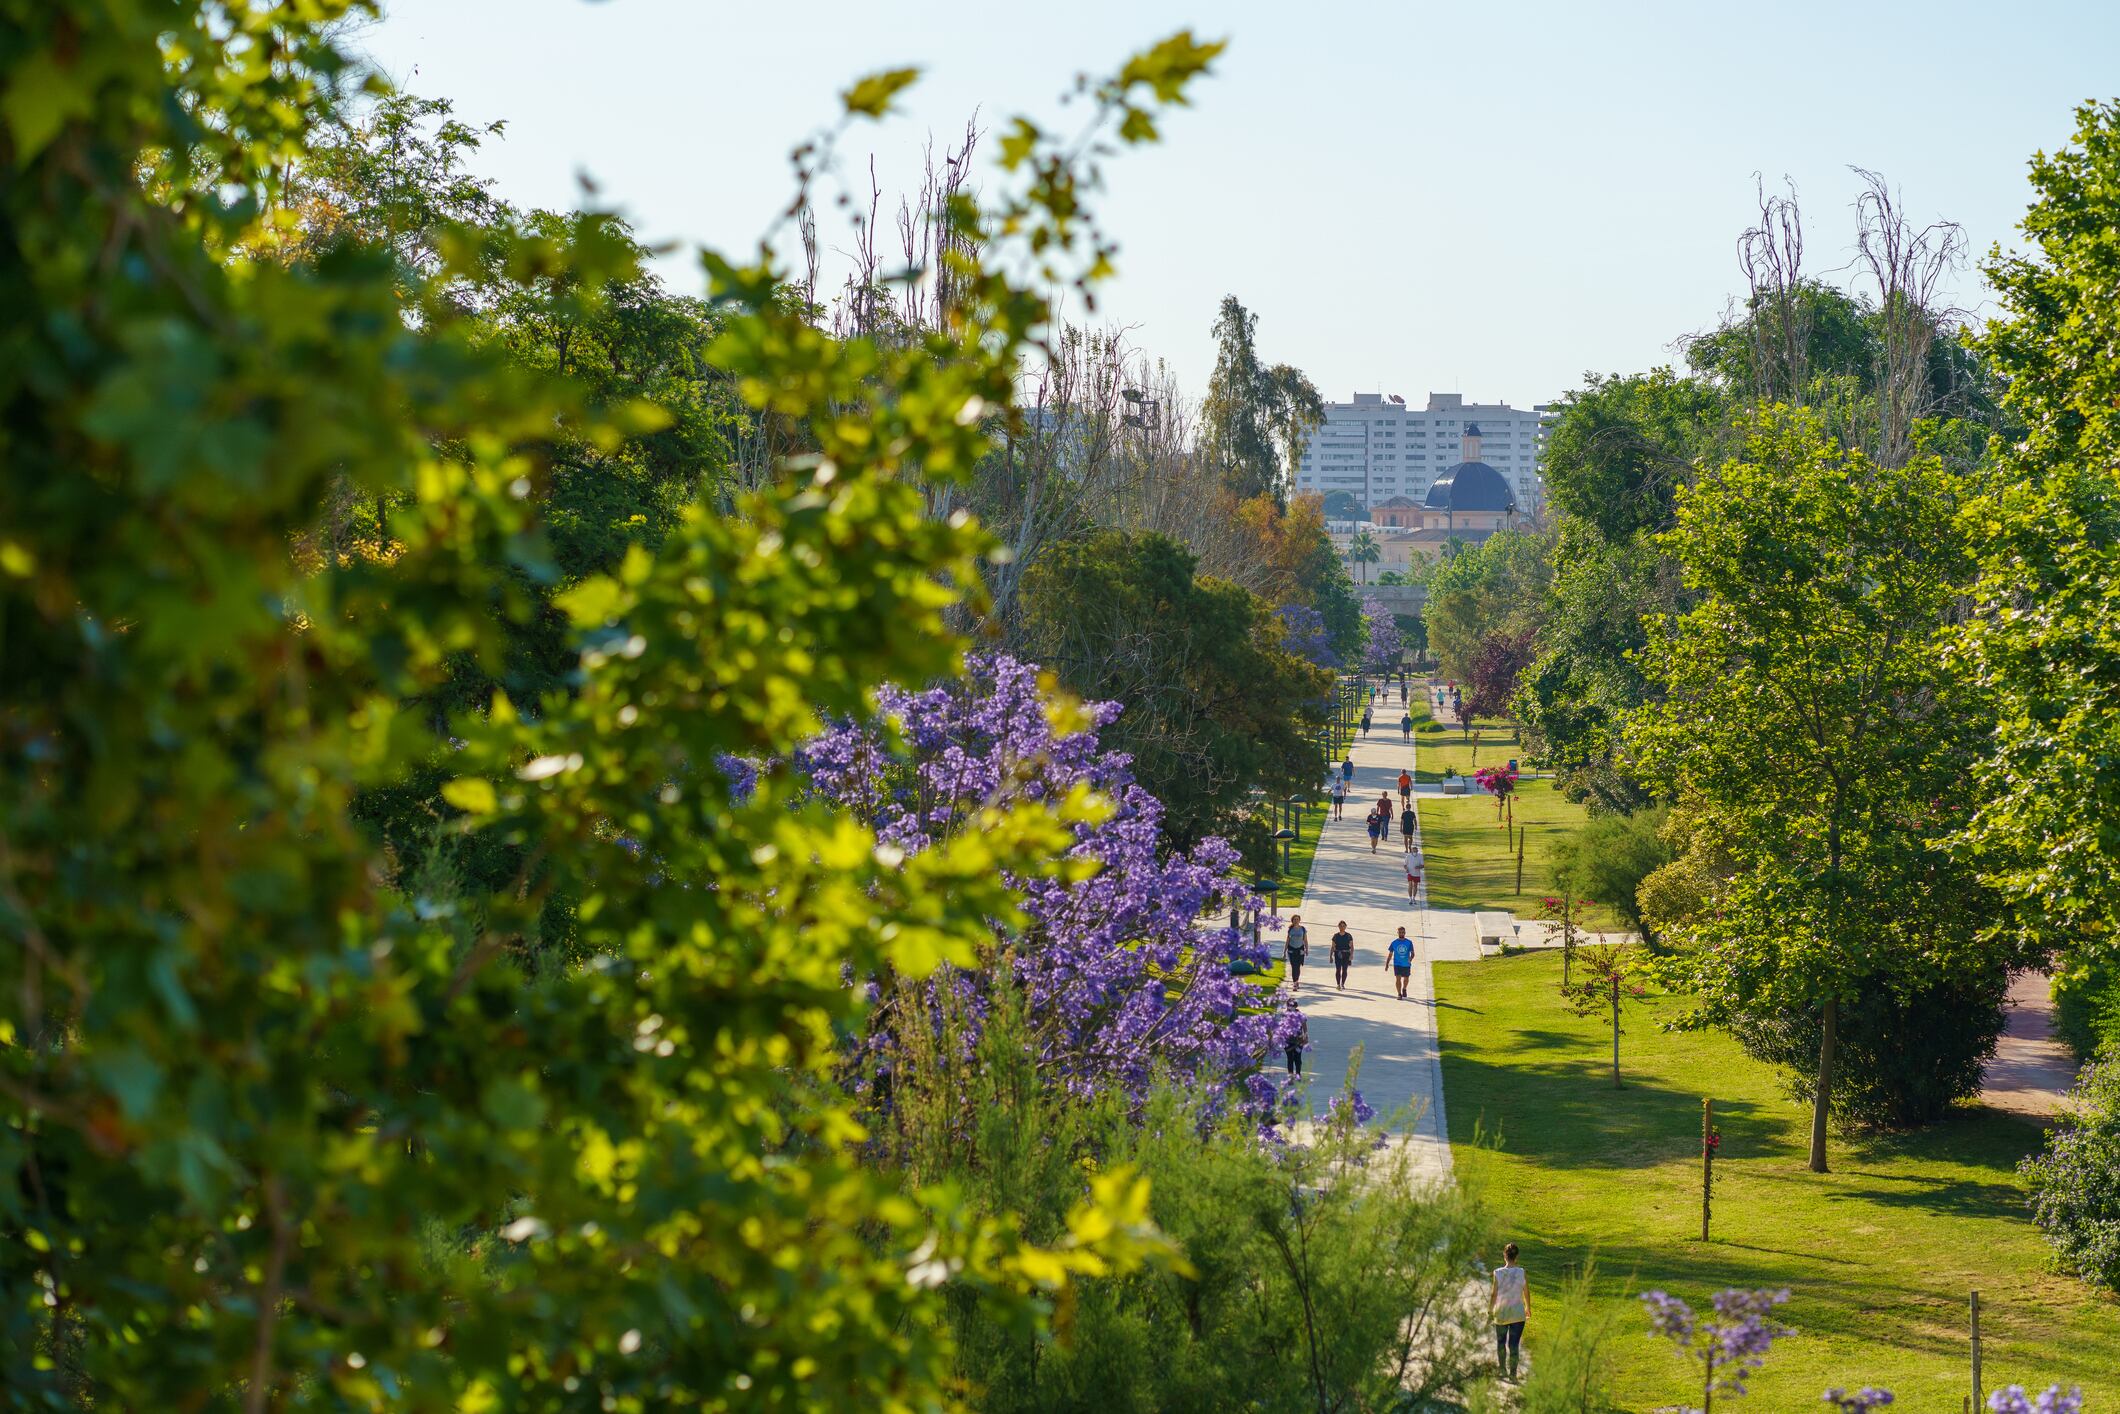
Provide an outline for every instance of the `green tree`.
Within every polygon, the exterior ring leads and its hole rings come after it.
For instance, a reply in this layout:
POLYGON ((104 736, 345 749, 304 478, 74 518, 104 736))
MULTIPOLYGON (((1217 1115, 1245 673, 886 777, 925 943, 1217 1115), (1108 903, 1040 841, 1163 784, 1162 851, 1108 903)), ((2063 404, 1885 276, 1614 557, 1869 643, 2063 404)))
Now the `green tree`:
POLYGON ((1436 567, 1427 580, 1428 598, 1424 615, 1430 643, 1445 676, 1459 681, 1469 678, 1483 643, 1499 633, 1521 641, 1534 631, 1541 616, 1551 572, 1551 536, 1538 532, 1502 530, 1436 567))
POLYGON ((1323 420, 1323 400, 1305 375, 1287 364, 1265 365, 1256 351, 1256 318, 1233 294, 1223 298, 1212 332, 1217 342, 1217 359, 1201 409, 1199 452, 1239 500, 1269 495, 1277 505, 1286 505, 1294 468, 1310 429, 1323 420))
POLYGON ((1645 943, 1658 943, 1638 897, 1643 880, 1673 861, 1673 852, 1663 838, 1669 811, 1653 806, 1628 815, 1606 814, 1595 816, 1563 840, 1557 852, 1557 875, 1566 892, 1612 908, 1629 928, 1641 934, 1645 943))
POLYGON ((1368 581, 1368 566, 1381 560, 1381 547, 1372 530, 1366 525, 1358 528, 1351 537, 1348 548, 1348 559, 1361 567, 1361 582, 1366 585, 1368 581))
MULTIPOLYGON (((1986 708, 1945 666, 1940 629, 1971 576, 1970 554, 1955 521, 1967 489, 1932 456, 1890 470, 1835 445, 1812 415, 1773 409, 1746 424, 1741 453, 1679 496, 1676 526, 1662 541, 1681 566, 1695 606, 1654 625, 1645 664, 1664 699, 1633 714, 1629 739, 1651 777, 1707 817, 1739 870, 1718 895, 1714 913, 1689 925, 1706 1020, 1816 1013, 1818 1029, 1810 1167, 1826 1171, 1828 1112, 1840 1090, 1838 1032, 1851 1001, 1883 990, 1906 995, 1942 979, 1999 975, 2009 957, 1983 939, 1997 912, 1991 895, 1948 857, 1949 835, 1961 825, 1962 778, 1979 747, 1986 708)), ((1976 1018, 1967 1022, 1967 1044, 1980 1045, 1976 1018)))
MULTIPOLYGON (((701 504, 561 597, 580 674, 570 691, 437 721, 418 707, 467 657, 492 674, 552 563, 543 490, 577 442, 616 453, 674 416, 647 402, 604 403, 569 370, 530 367, 447 315, 406 320, 405 261, 351 238, 311 260, 260 259, 266 193, 355 82, 325 27, 344 10, 123 1, 12 6, 0 21, 7 359, 0 361, 9 453, 0 466, 0 920, 13 945, 0 951, 0 1363, 10 1396, 51 1408, 244 1408, 943 1407, 952 1403, 948 1305, 989 1302, 1030 1329, 1071 1274, 1127 1271, 1159 1251, 1141 1183, 1115 1169, 1085 1181, 1065 1235, 1042 1247, 942 1190, 905 1190, 869 1164, 831 1074, 870 969, 964 961, 1014 905, 998 874, 1048 869, 1084 799, 995 814, 987 829, 905 859, 846 818, 794 803, 772 771, 747 795, 715 763, 722 752, 782 760, 825 713, 863 713, 878 682, 950 672, 960 653, 942 615, 977 583, 984 533, 924 515, 923 482, 965 474, 987 445, 973 408, 1006 400, 1055 281, 1092 274, 1099 258, 1073 193, 1098 182, 1028 121, 1016 125, 993 220, 1024 232, 1028 285, 967 267, 977 297, 946 341, 900 350, 828 338, 778 301, 776 272, 706 257, 726 317, 711 356, 753 403, 806 423, 826 453, 723 516, 701 504), (446 761, 447 833, 508 839, 524 862, 501 887, 427 895, 352 818, 355 791, 394 784, 446 761), (324 554, 316 532, 339 492, 391 503, 390 544, 324 554), (543 905, 576 900, 555 967, 543 905)), ((1121 140, 1140 141, 1216 51, 1183 34, 1132 60, 1091 99, 1121 140)), ((437 242, 441 283, 474 279, 490 246, 474 231, 437 242)), ((593 241, 547 252, 596 289, 624 271, 593 241)), ((866 78, 845 93, 848 120, 882 114, 910 71, 866 78)))
POLYGON ((1166 829, 1172 845, 1186 849, 1208 834, 1222 834, 1243 845, 1253 863, 1264 864, 1267 851, 1246 825, 1245 797, 1256 786, 1278 796, 1313 783, 1316 755, 1306 735, 1321 719, 1331 677, 1284 647, 1282 622, 1263 601, 1234 584, 1197 576, 1192 552, 1162 535, 1105 532, 1052 549, 1025 579, 1025 630, 1030 656, 1055 671, 1066 686, 1088 699, 1121 701, 1126 710, 1102 735, 1107 744, 1131 754, 1137 778, 1167 806, 1166 829))
POLYGON ((2082 107, 2073 145, 2031 163, 2036 199, 2023 224, 2029 255, 1994 259, 1988 271, 2004 310, 1980 342, 2007 382, 2007 411, 2024 425, 2023 436, 1997 448, 2002 461, 1994 492, 1968 514, 1983 564, 1977 611, 1967 634, 1968 664, 1999 704, 1995 748, 1970 793, 1981 802, 1967 839, 1973 858, 2051 946, 2120 957, 2120 845, 2111 824, 2120 817, 2120 715, 2114 712, 2111 684, 2120 679, 2120 651, 2108 631, 2120 600, 2120 366, 2111 353, 2120 333, 2120 258, 2110 234, 2120 223, 2120 102, 2082 107))

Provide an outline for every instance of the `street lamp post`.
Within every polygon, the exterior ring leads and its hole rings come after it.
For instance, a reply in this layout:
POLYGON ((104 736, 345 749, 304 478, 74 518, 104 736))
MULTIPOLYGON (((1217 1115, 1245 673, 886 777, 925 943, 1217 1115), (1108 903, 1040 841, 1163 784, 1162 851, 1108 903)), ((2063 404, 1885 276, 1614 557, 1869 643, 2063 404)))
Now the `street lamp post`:
POLYGON ((1274 838, 1281 842, 1283 863, 1282 870, 1284 875, 1291 871, 1290 855, 1293 841, 1296 837, 1295 830, 1284 828, 1276 832, 1274 838))

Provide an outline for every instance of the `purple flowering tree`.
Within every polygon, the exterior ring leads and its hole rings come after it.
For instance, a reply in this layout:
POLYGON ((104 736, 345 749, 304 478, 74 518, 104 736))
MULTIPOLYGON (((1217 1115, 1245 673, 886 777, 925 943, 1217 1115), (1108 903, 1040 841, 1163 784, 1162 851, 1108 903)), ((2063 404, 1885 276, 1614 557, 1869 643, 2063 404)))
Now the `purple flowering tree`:
POLYGON ((1821 1398, 1832 1407, 1836 1414, 1871 1414, 1895 1403, 1894 1395, 1888 1390, 1867 1386, 1852 1392, 1839 1387, 1828 1389, 1821 1398))
MULTIPOLYGON (((1128 756, 1101 748, 1097 729, 1118 717, 1119 705, 1097 702, 1069 714, 1040 686, 1038 668, 1005 656, 973 656, 964 678, 924 690, 888 689, 879 696, 881 726, 841 723, 808 743, 795 764, 815 790, 873 827, 882 847, 911 854, 978 827, 986 808, 1013 801, 1067 802, 1083 787, 1112 802, 1101 818, 1076 820, 1070 857, 1083 865, 1069 877, 1011 881, 1024 897, 1025 927, 995 936, 993 952, 972 968, 947 973, 928 987, 953 989, 954 1011, 976 1030, 1003 968, 1023 1000, 1038 1073, 1085 1097, 1115 1087, 1137 1101, 1159 1067, 1207 1093, 1210 1111, 1228 1102, 1264 1120, 1281 1097, 1261 1067, 1299 1023, 1284 1012, 1260 1008, 1260 994, 1233 971, 1232 963, 1266 964, 1241 932, 1201 921, 1250 897, 1233 871, 1238 853, 1222 839, 1208 838, 1189 854, 1158 855, 1162 804, 1133 780, 1128 756)), ((892 996, 880 994, 863 1062, 885 1076, 898 1059, 892 996)))
POLYGON ((1712 1298, 1713 1315, 1700 1319, 1686 1302, 1661 1291, 1644 1292, 1640 1298, 1648 1312, 1652 1332, 1671 1341, 1679 1352, 1700 1365, 1703 1396, 1699 1414, 1711 1414, 1713 1395, 1718 1391, 1737 1396, 1745 1394, 1745 1378, 1762 1365, 1774 1341, 1794 1332, 1772 1319, 1773 1310, 1788 1300, 1789 1291, 1732 1289, 1721 1291, 1712 1298))
POLYGON ((1367 631, 1367 643, 1364 653, 1363 665, 1368 671, 1381 674, 1400 670, 1404 647, 1402 634, 1391 611, 1375 597, 1364 599, 1363 613, 1367 631))
POLYGON ((1343 667, 1343 659, 1333 650, 1322 612, 1310 606, 1301 604, 1284 604, 1277 610, 1284 625, 1288 649, 1318 667, 1335 671, 1343 667))

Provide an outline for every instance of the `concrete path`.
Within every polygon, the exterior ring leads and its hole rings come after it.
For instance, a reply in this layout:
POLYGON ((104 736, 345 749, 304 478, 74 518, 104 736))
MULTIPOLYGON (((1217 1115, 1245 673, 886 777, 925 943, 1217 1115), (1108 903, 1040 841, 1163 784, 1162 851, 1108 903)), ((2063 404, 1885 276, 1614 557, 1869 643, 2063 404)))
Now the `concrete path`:
POLYGON ((1477 960, 1479 951, 1470 913, 1427 908, 1425 879, 1419 901, 1406 898, 1403 847, 1396 828, 1372 855, 1363 818, 1380 794, 1388 794, 1397 817, 1397 774, 1414 766, 1414 749, 1399 737, 1395 692, 1389 708, 1351 750, 1355 772, 1343 820, 1326 819, 1300 909, 1311 943, 1297 998, 1307 1018, 1312 1046, 1304 1061, 1317 1108, 1340 1089, 1354 1048, 1364 1052, 1358 1087, 1380 1114, 1409 1109, 1402 1133, 1421 1173, 1447 1180, 1451 1164, 1442 1091, 1431 963, 1437 960, 1477 960), (1415 963, 1407 1000, 1398 1000, 1385 946, 1402 924, 1415 943, 1415 963), (1355 937, 1354 961, 1345 992, 1335 989, 1329 939, 1343 918, 1355 937))
POLYGON ((2045 973, 2027 972, 2013 976, 2009 990, 2004 1032, 1983 1077, 1982 1102, 1992 1108, 2042 1118, 2054 1115, 2066 1090, 2073 1084, 2079 1067, 2072 1051, 2054 1033, 2049 977, 2045 973))

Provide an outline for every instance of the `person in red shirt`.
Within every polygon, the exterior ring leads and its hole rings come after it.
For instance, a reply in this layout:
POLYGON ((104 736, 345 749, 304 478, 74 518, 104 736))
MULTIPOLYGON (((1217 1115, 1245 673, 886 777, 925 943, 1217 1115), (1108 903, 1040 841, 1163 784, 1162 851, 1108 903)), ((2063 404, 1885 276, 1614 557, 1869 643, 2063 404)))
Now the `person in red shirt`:
POLYGON ((1402 804, 1410 803, 1410 796, 1413 779, 1409 771, 1402 770, 1397 779, 1398 789, 1402 799, 1402 804))

